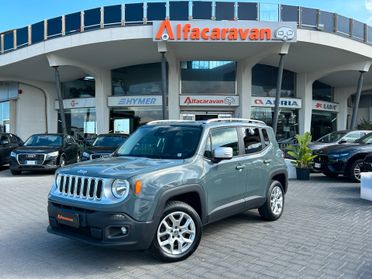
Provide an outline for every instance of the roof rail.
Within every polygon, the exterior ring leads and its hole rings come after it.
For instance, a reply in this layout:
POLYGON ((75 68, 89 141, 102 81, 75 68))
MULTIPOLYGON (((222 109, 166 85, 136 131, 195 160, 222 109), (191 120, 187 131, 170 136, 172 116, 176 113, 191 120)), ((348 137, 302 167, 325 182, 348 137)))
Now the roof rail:
POLYGON ((213 118, 215 119, 210 119, 206 121, 206 123, 221 122, 225 122, 223 121, 230 122, 241 122, 252 123, 266 125, 265 122, 259 120, 251 119, 233 118, 213 118))
POLYGON ((165 123, 180 122, 194 122, 196 121, 188 120, 155 120, 150 122, 149 122, 146 124, 151 125, 165 123))

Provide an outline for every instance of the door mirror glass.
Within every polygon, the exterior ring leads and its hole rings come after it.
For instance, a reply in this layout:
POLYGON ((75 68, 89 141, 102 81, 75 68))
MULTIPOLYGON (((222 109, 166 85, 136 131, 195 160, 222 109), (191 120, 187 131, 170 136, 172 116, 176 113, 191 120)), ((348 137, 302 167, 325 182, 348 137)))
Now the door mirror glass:
POLYGON ((214 159, 221 160, 231 159, 233 156, 233 149, 230 147, 218 147, 213 151, 213 155, 214 159))

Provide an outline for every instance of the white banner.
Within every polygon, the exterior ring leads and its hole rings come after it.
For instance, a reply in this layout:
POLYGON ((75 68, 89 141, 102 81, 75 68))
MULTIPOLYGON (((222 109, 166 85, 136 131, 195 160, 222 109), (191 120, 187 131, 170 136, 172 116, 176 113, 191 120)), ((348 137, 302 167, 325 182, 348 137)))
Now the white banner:
POLYGON ((313 100, 313 105, 312 109, 314 110, 327 111, 335 112, 339 112, 339 105, 336 103, 321 101, 313 100))
MULTIPOLYGON (((275 105, 275 98, 271 97, 252 97, 252 101, 251 105, 255 107, 274 107, 275 105)), ((301 99, 291 98, 281 98, 280 101, 279 107, 282 108, 291 108, 298 109, 302 108, 302 101, 301 99)))
POLYGON ((191 96, 180 96, 180 106, 239 106, 239 96, 204 96, 195 95, 191 96))
MULTIPOLYGON (((65 109, 84 108, 89 108, 91 107, 95 108, 96 107, 96 103, 95 98, 79 98, 75 99, 67 99, 63 100, 63 104, 65 109)), ((55 109, 59 109, 59 103, 57 99, 55 102, 55 109)))
POLYGON ((146 107, 147 106, 161 106, 162 104, 162 96, 122 96, 120 97, 108 97, 108 106, 111 107, 127 107, 142 106, 146 107))

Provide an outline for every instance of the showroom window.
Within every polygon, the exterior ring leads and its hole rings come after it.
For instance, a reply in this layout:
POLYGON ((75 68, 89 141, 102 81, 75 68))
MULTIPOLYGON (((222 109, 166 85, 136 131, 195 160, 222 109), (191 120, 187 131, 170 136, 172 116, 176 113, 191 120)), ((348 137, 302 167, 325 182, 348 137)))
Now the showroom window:
MULTIPOLYGON (((276 85, 278 72, 278 68, 268 65, 258 64, 253 67, 252 72, 252 95, 258 97, 274 97, 276 93, 276 85)), ((281 97, 296 97, 295 87, 296 74, 293 72, 284 69, 283 73, 282 86, 281 97)))
POLYGON ((91 98, 95 97, 95 81, 93 77, 88 76, 81 79, 61 83, 61 87, 63 99, 89 98, 91 98))
POLYGON ((333 102, 334 88, 326 84, 319 81, 315 81, 313 84, 313 100, 325 101, 329 102, 333 102))
MULTIPOLYGON (((89 135, 96 134, 96 108, 79 108, 77 109, 66 109, 65 112, 66 123, 67 129, 67 133, 73 136, 75 139, 80 140, 86 139, 89 135)), ((58 114, 59 119, 58 122, 58 131, 62 133, 62 127, 60 118, 60 114, 58 114)))
POLYGON ((9 101, 7 102, 1 102, 0 105, 0 132, 9 132, 10 130, 9 111, 10 103, 9 101))
POLYGON ((332 112, 324 111, 313 110, 312 113, 311 132, 313 140, 316 140, 325 135, 332 132, 337 131, 337 113, 332 112))
POLYGON ((236 62, 232 61, 183 61, 181 64, 181 94, 195 94, 232 95, 236 94, 236 62))
POLYGON ((161 67, 161 63, 150 63, 152 64, 147 64, 131 66, 112 70, 112 96, 143 95, 162 95, 162 84, 161 67))

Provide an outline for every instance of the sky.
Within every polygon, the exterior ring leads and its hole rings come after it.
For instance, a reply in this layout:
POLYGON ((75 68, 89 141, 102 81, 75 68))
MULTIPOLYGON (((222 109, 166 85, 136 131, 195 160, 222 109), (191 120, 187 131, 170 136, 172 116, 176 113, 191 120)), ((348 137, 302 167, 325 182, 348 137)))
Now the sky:
MULTIPOLYGON (((82 10, 115 4, 141 2, 141 0, 91 0, 0 0, 1 5, 0 14, 0 32, 26 26, 42 20, 71 13, 82 10)), ((372 0, 268 0, 260 1, 248 0, 248 2, 256 2, 294 5, 319 9, 340 14, 347 17, 353 18, 362 22, 372 25, 372 0)), ((147 2, 160 2, 156 1, 147 0, 147 2)), ((232 0, 223 0, 227 2, 232 0)))

